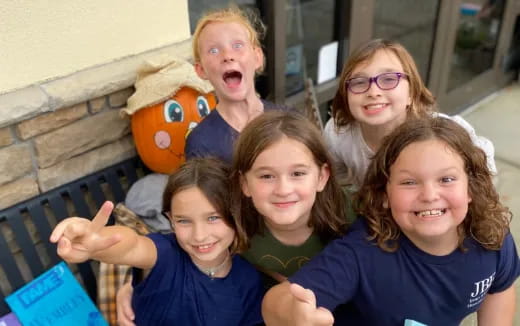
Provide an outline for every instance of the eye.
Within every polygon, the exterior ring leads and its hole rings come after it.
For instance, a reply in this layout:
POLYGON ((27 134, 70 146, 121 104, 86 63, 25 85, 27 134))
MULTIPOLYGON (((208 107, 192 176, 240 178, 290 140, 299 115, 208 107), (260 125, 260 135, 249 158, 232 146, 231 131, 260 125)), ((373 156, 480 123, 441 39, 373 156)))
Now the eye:
POLYGON ((267 174, 263 174, 258 177, 261 179, 273 179, 274 177, 273 175, 267 174))
POLYGON ((404 180, 402 181, 398 184, 407 186, 414 185, 417 183, 413 180, 404 180))
POLYGON ((209 216, 208 218, 208 222, 214 222, 218 220, 219 218, 220 220, 220 216, 214 215, 216 216, 209 216))
POLYGON ((301 177, 306 175, 307 173, 303 171, 296 171, 291 174, 296 177, 301 177))
POLYGON ((442 179, 441 177, 441 182, 444 183, 450 183, 456 180, 454 177, 443 177, 442 179))
POLYGON ((236 44, 235 42, 232 46, 233 48, 238 49, 242 48, 244 46, 243 43, 237 42, 236 44))
POLYGON ((174 219, 174 224, 185 225, 187 225, 191 223, 192 222, 188 219, 176 219, 175 221, 174 219))
POLYGON ((217 48, 213 47, 212 49, 211 47, 208 51, 208 53, 213 54, 218 54, 219 52, 219 50, 217 48))
POLYGON ((208 115, 210 112, 209 105, 207 99, 203 96, 199 96, 197 99, 196 103, 197 105, 197 110, 200 117, 204 117, 208 115))
POLYGON ((173 100, 169 100, 165 102, 164 107, 164 117, 166 122, 182 122, 184 119, 184 110, 183 108, 177 101, 173 100))
POLYGON ((348 81, 351 86, 359 86, 366 85, 368 83, 368 79, 366 78, 355 78, 348 81))

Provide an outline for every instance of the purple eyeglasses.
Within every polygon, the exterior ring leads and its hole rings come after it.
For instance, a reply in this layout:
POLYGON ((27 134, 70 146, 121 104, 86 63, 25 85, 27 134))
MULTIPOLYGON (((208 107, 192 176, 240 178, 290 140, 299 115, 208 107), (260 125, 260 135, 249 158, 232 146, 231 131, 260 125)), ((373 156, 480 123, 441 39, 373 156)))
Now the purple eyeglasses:
POLYGON ((349 91, 355 94, 360 94, 366 92, 370 87, 373 81, 381 90, 389 90, 393 89, 397 87, 399 83, 401 78, 409 78, 406 74, 398 72, 389 72, 380 74, 374 77, 357 77, 349 79, 345 82, 349 90, 349 91))

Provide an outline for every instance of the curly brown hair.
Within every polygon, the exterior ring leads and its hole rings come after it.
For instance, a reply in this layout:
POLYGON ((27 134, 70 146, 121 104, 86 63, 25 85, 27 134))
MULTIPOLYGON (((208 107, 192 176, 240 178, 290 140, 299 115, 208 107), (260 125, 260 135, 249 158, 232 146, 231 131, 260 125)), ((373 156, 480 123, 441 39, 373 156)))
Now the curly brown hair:
POLYGON ((243 233, 237 232, 237 224, 231 213, 230 206, 230 181, 229 176, 230 172, 229 165, 216 158, 206 157, 204 158, 194 158, 189 160, 184 163, 173 173, 169 177, 163 193, 162 202, 162 206, 163 212, 170 212, 172 199, 178 193, 189 188, 197 187, 221 216, 225 223, 235 231, 235 238, 230 248, 231 254, 242 252, 245 248, 247 241, 243 237, 243 233))
POLYGON ((325 243, 334 238, 341 236, 346 230, 346 214, 344 194, 336 181, 335 173, 331 158, 324 143, 320 132, 314 124, 302 115, 292 112, 271 111, 263 114, 252 121, 244 128, 235 144, 231 176, 232 180, 231 186, 232 190, 232 213, 238 222, 238 230, 245 233, 244 237, 250 239, 253 235, 263 232, 265 227, 263 218, 256 209, 251 199, 243 194, 241 186, 241 177, 251 169, 256 159, 264 150, 284 137, 298 141, 305 145, 312 154, 317 167, 327 166, 330 170, 330 176, 324 190, 316 194, 316 199, 311 211, 309 225, 320 238, 325 243))
POLYGON ((352 76, 352 73, 357 66, 369 62, 378 51, 388 51, 396 55, 403 67, 404 72, 407 76, 409 84, 411 103, 407 109, 408 117, 419 117, 426 116, 430 113, 435 110, 435 100, 432 94, 425 86, 420 76, 414 60, 408 51, 400 44, 392 41, 381 39, 374 39, 358 47, 349 57, 342 70, 338 89, 332 104, 332 116, 335 122, 336 128, 344 127, 354 122, 356 118, 351 114, 348 102, 348 89, 346 81, 352 76))
POLYGON ((366 217, 369 230, 369 240, 375 240, 380 248, 386 251, 395 251, 398 247, 398 242, 401 232, 393 218, 390 209, 384 203, 387 197, 386 188, 390 175, 390 169, 404 148, 411 143, 435 139, 443 142, 462 158, 468 179, 468 190, 471 200, 465 220, 458 226, 459 240, 459 249, 465 250, 462 244, 467 235, 471 237, 485 248, 491 250, 497 250, 501 248, 503 240, 509 231, 509 225, 512 215, 508 208, 503 206, 492 182, 492 176, 487 166, 485 153, 473 143, 465 129, 452 120, 440 117, 432 117, 419 119, 411 119, 401 125, 386 138, 370 164, 362 186, 354 196, 357 203, 357 211, 366 217))

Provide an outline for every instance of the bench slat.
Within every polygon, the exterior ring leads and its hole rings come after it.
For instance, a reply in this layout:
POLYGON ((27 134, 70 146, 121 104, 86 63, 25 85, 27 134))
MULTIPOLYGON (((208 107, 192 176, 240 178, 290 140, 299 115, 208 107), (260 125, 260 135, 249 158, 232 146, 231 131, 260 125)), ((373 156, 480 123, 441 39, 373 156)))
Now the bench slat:
POLYGON ((26 262, 30 269, 34 278, 44 271, 44 268, 42 263, 27 229, 23 221, 22 215, 18 212, 14 212, 12 216, 8 217, 7 223, 11 226, 16 240, 21 250, 26 262))

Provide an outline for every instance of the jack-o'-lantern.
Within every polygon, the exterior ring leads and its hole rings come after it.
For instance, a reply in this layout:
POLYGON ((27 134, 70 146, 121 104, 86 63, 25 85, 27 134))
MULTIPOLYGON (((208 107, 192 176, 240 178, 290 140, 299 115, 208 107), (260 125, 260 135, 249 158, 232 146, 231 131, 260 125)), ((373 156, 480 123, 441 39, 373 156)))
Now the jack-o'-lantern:
POLYGON ((139 72, 135 86, 136 92, 128 99, 127 108, 121 109, 123 113, 131 116, 131 128, 137 151, 143 162, 154 172, 169 174, 175 170, 184 160, 184 150, 186 137, 193 128, 215 107, 216 100, 212 92, 212 85, 197 76, 192 65, 186 61, 175 58, 162 57, 145 63, 139 72))

